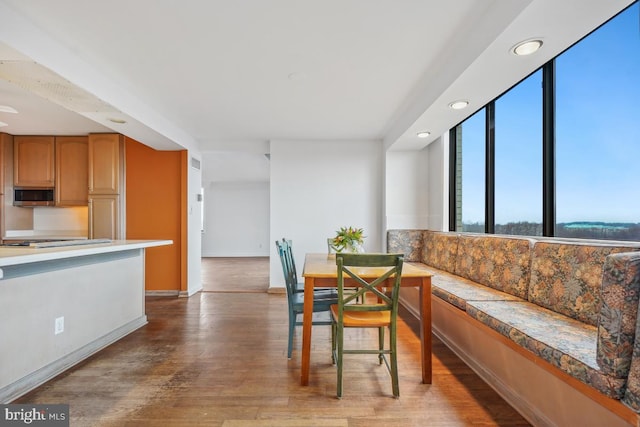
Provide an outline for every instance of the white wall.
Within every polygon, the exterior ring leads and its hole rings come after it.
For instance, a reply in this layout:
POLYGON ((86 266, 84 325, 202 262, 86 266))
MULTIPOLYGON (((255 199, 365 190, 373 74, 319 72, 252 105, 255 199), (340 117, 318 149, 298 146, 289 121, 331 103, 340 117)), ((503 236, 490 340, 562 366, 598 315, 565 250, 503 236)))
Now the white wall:
POLYGON ((420 229, 443 230, 448 229, 448 134, 445 134, 420 151, 390 151, 386 153, 386 229, 420 229))
POLYGON ((270 255, 270 283, 272 287, 283 287, 284 281, 280 261, 275 252, 275 240, 285 237, 292 240, 296 265, 301 276, 305 252, 327 252, 326 238, 334 236, 337 229, 342 226, 364 227, 366 237, 364 246, 367 252, 381 251, 383 239, 382 231, 383 213, 384 158, 381 141, 272 141, 270 150, 271 156, 270 187, 271 200, 270 213, 270 255))
POLYGON ((449 185, 449 137, 447 132, 439 138, 426 147, 428 154, 428 168, 427 185, 429 197, 428 218, 428 224, 427 228, 431 230, 444 231, 448 231, 449 185))
POLYGON ((428 228, 429 204, 429 193, 428 182, 429 160, 428 151, 425 149, 420 151, 391 151, 386 153, 386 215, 387 229, 403 229, 428 228))
POLYGON ((233 147, 223 147, 218 151, 203 152, 202 184, 204 189, 204 233, 202 233, 202 256, 215 257, 270 256, 271 250, 269 232, 269 176, 270 162, 265 155, 270 148, 267 143, 244 143, 232 150, 233 147))
POLYGON ((207 182, 204 190, 205 196, 205 230, 202 236, 202 257, 264 256, 269 256, 272 248, 269 244, 269 182, 207 182))
POLYGON ((201 203, 198 198, 201 190, 202 182, 202 161, 200 153, 190 150, 188 151, 187 196, 187 249, 188 253, 187 266, 187 294, 192 295, 202 289, 201 266, 201 203), (200 170, 192 166, 192 158, 200 162, 200 170))
MULTIPOLYGON (((388 229, 407 229, 418 228, 442 231, 448 230, 448 133, 436 140, 419 152, 387 152, 387 215, 388 229), (407 191, 393 191, 397 188, 402 188, 407 191)), ((418 317, 419 313, 419 293, 417 288, 402 288, 400 292, 400 301, 418 317)))
POLYGON ((326 252, 326 238, 333 236, 339 227, 352 225, 365 228, 365 249, 370 252, 385 250, 386 228, 417 228, 446 229, 448 198, 448 141, 445 135, 420 151, 383 153, 381 142, 374 141, 271 141, 270 146, 261 146, 241 152, 220 151, 203 153, 203 178, 205 213, 205 231, 202 235, 202 256, 270 256, 270 286, 284 286, 280 261, 276 254, 274 240, 284 238, 292 239, 296 264, 301 276, 305 252, 326 252), (270 152, 270 162, 264 156, 265 150, 270 152))

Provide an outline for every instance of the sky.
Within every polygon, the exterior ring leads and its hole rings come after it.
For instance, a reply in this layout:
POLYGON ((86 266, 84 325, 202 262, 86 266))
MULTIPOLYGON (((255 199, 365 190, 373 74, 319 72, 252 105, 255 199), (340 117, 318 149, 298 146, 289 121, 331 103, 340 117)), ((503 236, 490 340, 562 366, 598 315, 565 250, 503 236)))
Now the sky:
MULTIPOLYGON (((638 2, 559 56, 556 60, 556 223, 577 221, 640 222, 640 186, 638 182, 640 154, 640 7, 638 2)), ((518 221, 542 222, 542 147, 541 143, 542 103, 542 76, 539 70, 496 101, 496 224, 518 221)), ((484 109, 463 123, 463 222, 484 222, 484 109)))

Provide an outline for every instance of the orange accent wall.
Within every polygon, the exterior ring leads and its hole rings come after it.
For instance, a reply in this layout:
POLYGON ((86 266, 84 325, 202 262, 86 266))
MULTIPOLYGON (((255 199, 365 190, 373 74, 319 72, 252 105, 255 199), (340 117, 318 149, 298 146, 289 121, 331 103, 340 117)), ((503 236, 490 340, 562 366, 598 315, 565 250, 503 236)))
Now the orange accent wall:
POLYGON ((184 286, 184 269, 186 254, 186 230, 183 230, 183 216, 186 209, 184 196, 187 190, 182 177, 185 168, 182 164, 186 157, 182 151, 158 151, 129 138, 125 138, 126 168, 126 239, 139 239, 150 240, 165 239, 174 241, 173 245, 146 249, 145 289, 155 291, 180 291, 184 286))

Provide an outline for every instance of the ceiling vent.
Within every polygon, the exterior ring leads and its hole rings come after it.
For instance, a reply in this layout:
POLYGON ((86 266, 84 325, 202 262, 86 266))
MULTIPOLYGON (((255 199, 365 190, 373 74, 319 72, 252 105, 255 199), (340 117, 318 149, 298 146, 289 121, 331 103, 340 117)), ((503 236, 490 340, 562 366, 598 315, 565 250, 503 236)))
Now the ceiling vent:
POLYGON ((201 169, 201 164, 200 160, 197 159, 193 157, 191 157, 191 166, 196 169, 199 170, 201 169))

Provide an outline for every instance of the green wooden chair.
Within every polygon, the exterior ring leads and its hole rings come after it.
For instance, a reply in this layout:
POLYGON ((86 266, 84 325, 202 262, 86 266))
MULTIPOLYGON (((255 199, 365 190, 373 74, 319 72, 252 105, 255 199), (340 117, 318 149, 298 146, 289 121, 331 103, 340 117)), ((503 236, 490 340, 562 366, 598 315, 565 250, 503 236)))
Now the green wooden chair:
MULTIPOLYGON (((275 242, 281 260, 285 281, 287 296, 289 316, 288 345, 287 356, 290 360, 292 356, 293 340, 296 325, 302 325, 302 320, 298 320, 298 315, 303 313, 304 297, 304 288, 300 289, 300 285, 297 280, 295 265, 291 248, 290 241, 284 240, 275 242)), ((328 313, 331 305, 337 303, 337 289, 318 289, 314 291, 314 296, 313 313, 326 313, 325 320, 317 316, 313 321, 312 325, 331 325, 331 319, 328 313)))
POLYGON ((396 345, 397 325, 398 298, 403 262, 403 254, 336 254, 338 289, 338 303, 331 306, 332 323, 332 358, 337 367, 337 397, 341 399, 343 388, 343 354, 377 354, 380 365, 384 362, 391 375, 393 396, 399 398, 399 388, 396 345), (344 328, 378 328, 378 349, 344 349, 344 328), (364 279, 357 273, 361 267, 376 267, 381 268, 381 274, 375 279, 364 279), (363 297, 365 292, 372 293, 378 298, 376 303, 353 304, 358 297, 363 297), (344 292, 346 279, 350 279, 349 286, 358 285, 356 292, 344 292), (384 328, 389 328, 389 348, 385 348, 384 328), (389 278, 391 283, 390 294, 379 288, 384 286, 389 288, 389 278))
MULTIPOLYGON (((290 274, 292 275, 291 279, 295 284, 295 292, 304 292, 304 282, 299 282, 294 257, 293 258, 292 240, 283 238, 282 242, 286 243, 288 266, 290 270, 290 274)), ((337 299, 337 288, 315 288, 315 295, 323 295, 328 293, 326 291, 331 294, 337 299)))
POLYGON ((337 253, 338 251, 338 249, 334 246, 333 241, 335 239, 331 238, 327 238, 327 244, 328 254, 337 253))

